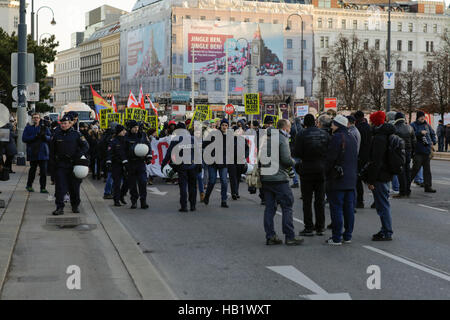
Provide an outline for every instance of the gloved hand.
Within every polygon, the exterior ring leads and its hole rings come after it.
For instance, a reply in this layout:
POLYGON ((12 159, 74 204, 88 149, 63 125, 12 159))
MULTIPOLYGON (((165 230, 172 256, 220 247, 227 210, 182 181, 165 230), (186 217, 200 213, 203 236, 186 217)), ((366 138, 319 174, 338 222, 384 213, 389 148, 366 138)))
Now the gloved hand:
POLYGON ((123 163, 122 171, 124 176, 124 177, 128 177, 129 167, 128 163, 123 163))
POLYGON ((152 162, 152 157, 150 156, 148 156, 145 161, 146 165, 150 165, 152 162))

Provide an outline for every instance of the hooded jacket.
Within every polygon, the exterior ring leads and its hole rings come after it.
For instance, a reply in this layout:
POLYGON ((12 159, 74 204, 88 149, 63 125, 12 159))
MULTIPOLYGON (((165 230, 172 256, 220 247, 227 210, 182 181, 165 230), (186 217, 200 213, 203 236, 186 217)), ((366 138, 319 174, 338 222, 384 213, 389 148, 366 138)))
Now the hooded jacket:
POLYGON ((413 128, 409 125, 405 123, 405 118, 401 118, 395 121, 396 134, 400 137, 405 141, 405 151, 411 154, 413 154, 415 150, 417 139, 416 141, 416 136, 413 128))
POLYGON ((389 123, 385 123, 378 127, 374 128, 373 132, 373 136, 372 143, 370 149, 369 164, 367 170, 368 176, 367 180, 368 184, 374 185, 377 182, 383 182, 385 183, 391 181, 393 177, 388 168, 388 150, 389 136, 395 133, 396 131, 395 127, 389 123))

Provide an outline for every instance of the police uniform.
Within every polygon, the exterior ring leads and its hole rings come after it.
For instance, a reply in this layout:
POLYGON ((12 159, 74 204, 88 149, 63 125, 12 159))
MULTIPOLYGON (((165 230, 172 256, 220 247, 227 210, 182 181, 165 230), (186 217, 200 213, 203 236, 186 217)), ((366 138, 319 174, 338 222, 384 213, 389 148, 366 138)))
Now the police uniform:
MULTIPOLYGON (((67 130, 57 130, 51 140, 51 159, 54 166, 56 198, 55 202, 57 209, 52 213, 55 215, 62 215, 64 206, 64 197, 69 191, 72 210, 74 213, 78 213, 78 207, 80 203, 80 189, 81 179, 76 178, 73 173, 74 163, 83 156, 88 156, 89 146, 85 138, 71 127, 67 130)), ((61 121, 70 121, 70 117, 65 116, 61 121)))
POLYGON ((128 190, 127 175, 128 163, 127 144, 127 140, 125 136, 119 136, 118 134, 126 129, 121 125, 117 125, 116 130, 116 137, 112 139, 108 146, 106 158, 106 163, 107 167, 111 169, 112 173, 113 185, 113 190, 114 206, 121 206, 120 201, 124 204, 126 204, 124 197, 128 190))
POLYGON ((147 194, 147 173, 146 164, 150 163, 152 158, 151 154, 151 144, 146 134, 140 130, 134 134, 131 131, 132 128, 139 124, 135 121, 130 121, 128 125, 130 129, 127 135, 127 141, 129 165, 128 178, 128 183, 130 191, 132 206, 131 208, 135 210, 136 206, 137 200, 140 199, 142 209, 147 209, 148 207, 146 200, 147 194), (149 152, 143 157, 136 157, 134 150, 137 144, 144 144, 148 146, 149 152))

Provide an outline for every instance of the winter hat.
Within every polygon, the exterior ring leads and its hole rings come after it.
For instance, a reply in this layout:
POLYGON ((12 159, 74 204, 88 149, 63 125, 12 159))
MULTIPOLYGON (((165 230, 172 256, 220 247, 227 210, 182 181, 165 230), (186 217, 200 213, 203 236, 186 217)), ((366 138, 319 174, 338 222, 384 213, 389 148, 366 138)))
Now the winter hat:
POLYGON ((259 127, 259 121, 257 120, 253 120, 252 124, 254 125, 252 126, 259 127))
POLYGON ((274 122, 274 120, 272 116, 271 115, 267 115, 265 118, 263 123, 266 124, 273 124, 274 122))
POLYGON ((349 123, 354 124, 356 121, 355 117, 351 115, 350 115, 346 117, 348 119, 349 123))
POLYGON ((405 119, 405 115, 401 112, 397 112, 395 116, 395 120, 401 119, 405 119))
POLYGON ((360 120, 358 119, 363 119, 364 117, 364 113, 362 111, 358 110, 359 111, 356 111, 354 115, 355 119, 360 120))
POLYGON ((132 127, 138 126, 138 124, 135 120, 131 120, 127 123, 129 128, 134 128, 132 127))
POLYGON ((382 111, 378 111, 373 113, 370 115, 370 120, 372 123, 373 124, 378 127, 379 126, 385 123, 386 117, 385 113, 382 111))
POLYGON ((345 116, 341 115, 337 115, 333 120, 334 123, 338 126, 342 126, 347 127, 348 123, 348 119, 345 116))
POLYGON ((122 132, 124 129, 125 131, 125 127, 119 124, 115 127, 115 133, 118 134, 122 132))
POLYGON ((220 127, 223 123, 227 123, 225 124, 229 125, 229 121, 226 119, 222 119, 220 123, 220 127))
POLYGON ((416 118, 417 119, 421 117, 425 116, 425 113, 422 111, 417 111, 416 118))
POLYGON ((315 126, 315 119, 313 115, 311 114, 307 114, 304 119, 304 125, 307 127, 311 127, 315 126))
POLYGON ((386 118, 388 122, 396 120, 395 119, 395 117, 397 112, 393 111, 390 111, 386 114, 386 118))

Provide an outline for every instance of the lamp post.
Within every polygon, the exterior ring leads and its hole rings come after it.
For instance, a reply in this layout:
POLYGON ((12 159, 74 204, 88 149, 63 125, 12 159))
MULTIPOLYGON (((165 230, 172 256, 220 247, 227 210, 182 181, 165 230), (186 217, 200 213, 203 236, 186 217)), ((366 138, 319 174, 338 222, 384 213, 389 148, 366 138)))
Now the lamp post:
MULTIPOLYGON (((390 15, 391 11, 391 0, 389 0, 388 13, 388 20, 387 29, 388 34, 387 47, 387 71, 391 71, 391 64, 390 60, 391 48, 391 19, 390 15)), ((386 112, 390 112, 391 102, 391 90, 387 88, 386 103, 386 112)))
POLYGON ((39 38, 38 45, 40 45, 42 37, 46 35, 49 35, 50 37, 53 36, 49 33, 44 33, 40 35, 39 38))
POLYGON ((300 62, 301 68, 301 85, 303 88, 304 84, 304 80, 303 76, 304 72, 303 63, 303 51, 304 53, 303 44, 303 32, 304 28, 302 16, 296 13, 292 13, 294 14, 289 15, 287 19, 287 25, 285 29, 286 31, 290 31, 291 29, 289 25, 289 19, 293 16, 298 16, 301 20, 301 64, 300 62))
POLYGON ((45 8, 50 10, 51 11, 53 16, 52 18, 51 25, 56 25, 56 22, 54 18, 54 14, 53 9, 47 6, 41 6, 36 12, 36 39, 35 38, 33 22, 34 24, 34 14, 32 11, 32 38, 36 40, 37 41, 37 38, 39 34, 38 30, 39 28, 39 20, 38 15, 40 10, 45 8))

